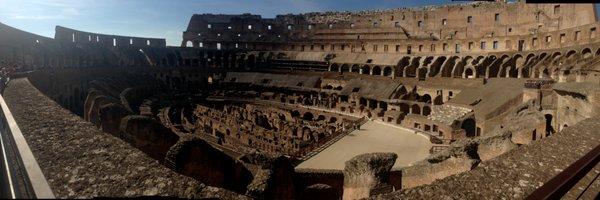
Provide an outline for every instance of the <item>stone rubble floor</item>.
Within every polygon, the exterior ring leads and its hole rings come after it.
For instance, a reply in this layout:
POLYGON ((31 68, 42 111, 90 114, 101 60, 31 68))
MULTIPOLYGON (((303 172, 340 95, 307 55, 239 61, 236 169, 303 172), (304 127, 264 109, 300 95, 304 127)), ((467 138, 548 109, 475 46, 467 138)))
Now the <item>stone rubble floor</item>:
POLYGON ((10 81, 3 95, 24 136, 53 191, 57 198, 123 197, 130 197, 152 195, 157 196, 194 197, 212 197, 230 199, 240 198, 237 194, 218 188, 206 186, 191 178, 176 173, 127 143, 100 130, 92 124, 59 105, 38 91, 27 79, 23 78, 10 81))

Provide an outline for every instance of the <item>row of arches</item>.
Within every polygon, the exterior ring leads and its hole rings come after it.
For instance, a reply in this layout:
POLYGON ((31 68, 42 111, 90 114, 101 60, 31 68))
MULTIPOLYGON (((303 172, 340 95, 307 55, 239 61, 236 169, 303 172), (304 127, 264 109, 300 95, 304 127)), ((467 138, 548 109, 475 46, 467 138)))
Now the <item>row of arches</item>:
POLYGON ((389 77, 414 77, 418 78, 437 77, 470 78, 538 78, 550 77, 552 73, 565 69, 567 65, 584 61, 590 60, 600 55, 600 48, 594 51, 589 47, 578 50, 572 49, 567 51, 543 52, 534 52, 527 54, 500 54, 480 55, 476 56, 472 55, 460 56, 406 56, 399 60, 397 65, 393 66, 387 65, 363 64, 351 63, 332 63, 329 67, 329 71, 345 72, 374 75, 389 77))

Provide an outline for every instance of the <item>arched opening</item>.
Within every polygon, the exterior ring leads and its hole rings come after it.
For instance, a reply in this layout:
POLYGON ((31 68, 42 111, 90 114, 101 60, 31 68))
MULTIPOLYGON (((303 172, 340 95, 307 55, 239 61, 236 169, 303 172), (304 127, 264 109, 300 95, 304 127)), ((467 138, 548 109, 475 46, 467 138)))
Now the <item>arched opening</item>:
POLYGON ((378 66, 374 66, 372 70, 372 74, 375 75, 381 75, 381 68, 378 66))
POLYGON ((474 78, 473 70, 471 68, 467 68, 465 71, 465 78, 474 78))
POLYGON ((428 103, 432 103, 432 99, 430 95, 428 94, 426 94, 421 97, 421 102, 428 103))
POLYGON ((509 68, 509 70, 507 76, 511 78, 517 78, 518 76, 518 69, 516 67, 513 67, 509 68))
POLYGON ((413 114, 421 114, 420 106, 418 104, 414 104, 411 109, 413 114))
POLYGON ((193 45, 192 41, 187 41, 186 43, 186 47, 193 47, 193 45))
POLYGON ((424 106, 423 109, 423 115, 425 116, 429 116, 431 113, 431 108, 428 106, 424 106))
POLYGON ((434 105, 442 105, 443 103, 443 99, 442 95, 437 95, 434 99, 433 101, 434 105))
POLYGON ((385 67, 383 73, 384 76, 388 76, 388 77, 392 75, 392 68, 388 66, 389 67, 385 67))
POLYGON ((331 65, 330 70, 331 71, 339 71, 339 67, 337 63, 335 63, 331 65))
POLYGON ((311 112, 307 112, 303 115, 302 119, 306 120, 310 120, 311 122, 314 118, 314 116, 311 112))
POLYGON ((424 67, 420 68, 418 70, 418 79, 424 80, 427 77, 428 69, 424 67))
POLYGON ((588 58, 592 56, 591 49, 587 48, 585 48, 584 51, 583 49, 581 54, 583 55, 583 58, 588 58))
POLYGON ((362 106, 367 106, 367 99, 362 97, 359 99, 359 105, 362 106))
POLYGON ((351 72, 355 73, 359 73, 360 71, 360 66, 358 65, 352 65, 351 70, 350 68, 351 72))
POLYGON ((452 72, 457 62, 455 61, 459 60, 459 57, 455 56, 450 58, 444 63, 444 64, 442 67, 442 77, 450 77, 452 76, 452 72))
POLYGON ((411 113, 410 112, 410 106, 408 104, 402 103, 400 105, 400 111, 405 114, 411 113))
POLYGON ((362 67, 362 74, 370 74, 370 67, 367 65, 366 65, 362 67))
POLYGON ((501 67, 506 66, 507 63, 508 65, 507 59, 510 57, 507 55, 503 55, 499 58, 494 60, 490 67, 488 68, 487 72, 487 76, 490 78, 497 77, 502 73, 502 69, 506 69, 501 67))
POLYGON ((429 68, 430 68, 429 73, 430 76, 434 76, 438 75, 438 74, 441 70, 442 65, 443 65, 446 60, 446 57, 444 56, 440 56, 433 62, 429 68))
POLYGON ((300 117, 300 115, 299 111, 295 110, 291 112, 291 116, 294 118, 300 117))
POLYGON ((343 64, 341 67, 341 71, 344 72, 350 72, 351 70, 350 71, 350 66, 347 64, 343 64))
POLYGON ((323 121, 327 118, 323 115, 320 115, 317 117, 317 121, 323 121))
POLYGON ((464 120, 461 126, 461 129, 464 129, 467 137, 475 137, 476 135, 476 124, 474 119, 471 118, 464 120))
POLYGON ((329 123, 333 123, 337 122, 337 118, 335 117, 331 117, 329 121, 329 123))
POLYGON ((576 53, 576 51, 574 50, 572 50, 568 52, 566 56, 568 60, 569 59, 573 57, 571 56, 574 56, 576 53))

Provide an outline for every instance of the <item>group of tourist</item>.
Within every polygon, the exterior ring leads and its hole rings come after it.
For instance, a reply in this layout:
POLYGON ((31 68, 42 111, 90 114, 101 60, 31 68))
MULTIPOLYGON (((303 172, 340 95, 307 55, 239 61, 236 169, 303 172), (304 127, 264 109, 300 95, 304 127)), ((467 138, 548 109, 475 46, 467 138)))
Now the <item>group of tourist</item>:
POLYGON ((0 92, 3 92, 5 85, 8 83, 10 74, 14 73, 17 67, 16 68, 17 65, 13 63, 9 63, 4 61, 0 61, 0 92))

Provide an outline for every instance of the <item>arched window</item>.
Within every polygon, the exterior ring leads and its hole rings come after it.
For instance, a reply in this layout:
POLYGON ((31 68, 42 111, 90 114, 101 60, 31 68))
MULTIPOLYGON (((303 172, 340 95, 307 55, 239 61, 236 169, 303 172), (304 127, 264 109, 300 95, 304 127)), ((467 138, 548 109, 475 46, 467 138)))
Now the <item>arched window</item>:
POLYGON ((115 38, 113 38, 113 46, 117 46, 117 43, 115 38))
POLYGON ((129 41, 130 45, 133 45, 133 39, 130 38, 129 41))

